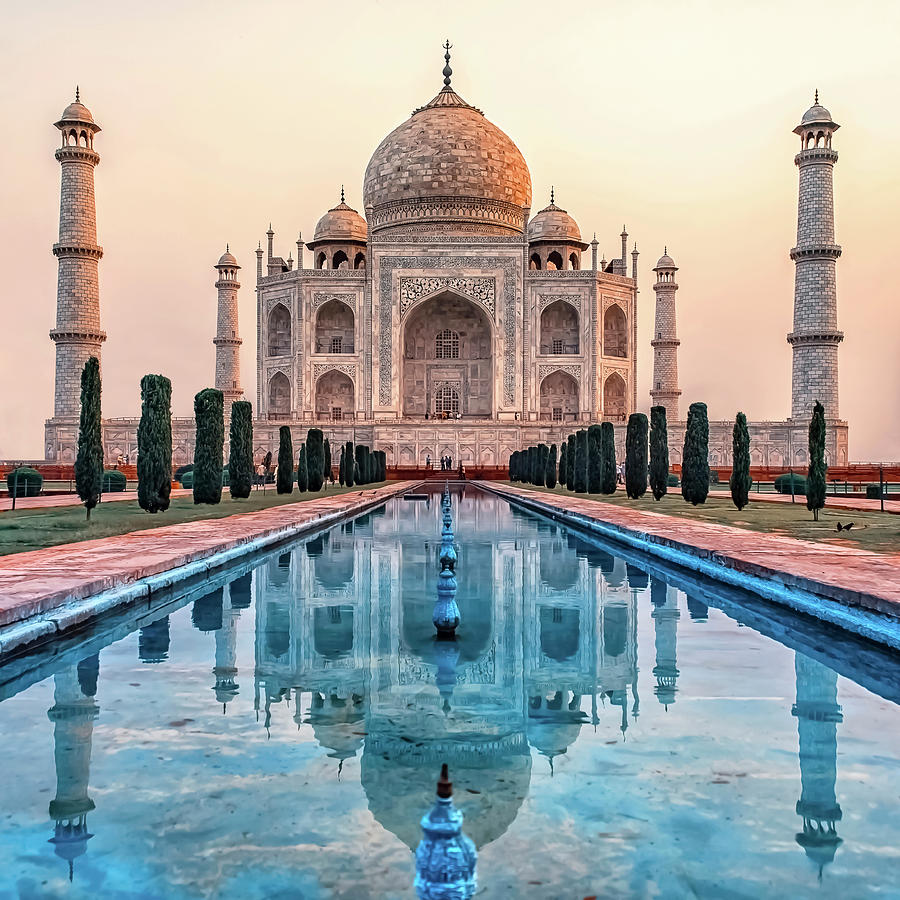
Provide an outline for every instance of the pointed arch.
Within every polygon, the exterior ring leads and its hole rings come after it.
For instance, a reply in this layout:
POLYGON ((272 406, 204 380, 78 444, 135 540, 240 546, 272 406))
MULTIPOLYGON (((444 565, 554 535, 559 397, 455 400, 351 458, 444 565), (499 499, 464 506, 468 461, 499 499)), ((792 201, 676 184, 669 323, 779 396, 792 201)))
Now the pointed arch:
POLYGON ((352 308, 345 302, 337 298, 333 298, 320 306, 316 314, 315 325, 315 352, 327 354, 355 353, 355 317, 352 308))
POLYGON ((579 386, 577 380, 570 374, 561 370, 557 370, 547 375, 540 383, 540 415, 542 420, 557 422, 572 422, 577 421, 579 413, 579 386))
POLYGON ((627 318, 623 309, 615 303, 610 305, 604 314, 603 343, 603 355, 623 358, 627 357, 628 349, 627 318))
POLYGON ((277 372, 269 379, 268 390, 268 412, 271 417, 286 418, 290 416, 291 408, 291 389, 289 380, 283 372, 277 372))
POLYGON ((290 312, 284 304, 278 302, 269 313, 267 323, 267 347, 269 356, 283 356, 290 355, 292 343, 292 328, 290 312))
POLYGON ((626 384, 624 379, 618 372, 613 372, 605 379, 603 390, 603 415, 606 420, 613 421, 624 421, 626 417, 626 384))

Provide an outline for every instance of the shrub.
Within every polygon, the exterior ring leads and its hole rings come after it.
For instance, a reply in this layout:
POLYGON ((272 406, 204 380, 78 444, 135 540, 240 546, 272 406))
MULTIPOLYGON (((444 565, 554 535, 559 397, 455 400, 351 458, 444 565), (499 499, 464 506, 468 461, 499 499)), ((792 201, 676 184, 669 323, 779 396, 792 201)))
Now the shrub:
POLYGON ((308 457, 305 443, 301 445, 298 456, 297 475, 296 480, 297 484, 297 488, 300 493, 304 493, 309 490, 308 467, 308 457))
POLYGON ((591 424, 587 430, 587 492, 591 494, 600 493, 602 485, 602 430, 600 424, 591 424))
POLYGON ((194 477, 193 470, 186 472, 181 476, 180 483, 183 489, 192 489, 194 482, 194 477))
POLYGON ((199 391, 195 398, 196 440, 194 458, 195 466, 194 470, 193 497, 195 504, 218 504, 221 500, 223 476, 224 424, 224 397, 222 391, 209 388, 199 391))
POLYGON ((585 493, 587 489, 587 431, 583 429, 578 431, 576 435, 575 464, 574 478, 575 480, 575 491, 579 493, 585 493))
POLYGON ((866 498, 871 499, 881 499, 882 492, 880 484, 869 483, 866 487, 866 498))
POLYGON ((100 500, 103 461, 101 414, 101 382, 99 360, 92 356, 85 363, 81 376, 81 405, 77 455, 74 468, 77 493, 85 506, 88 521, 92 510, 100 500))
POLYGON ((293 455, 292 434, 289 426, 284 425, 279 427, 279 443, 276 485, 277 494, 289 494, 293 492, 294 479, 293 470, 293 455))
POLYGON ((247 401, 235 401, 232 405, 230 428, 230 442, 229 461, 227 470, 231 497, 235 499, 243 499, 250 496, 254 479, 253 450, 252 404, 247 401))
POLYGON ((798 473, 786 473, 775 477, 774 482, 774 487, 776 492, 783 494, 792 494, 804 496, 806 493, 807 481, 806 477, 798 473))
POLYGON ((12 470, 7 476, 7 488, 10 496, 23 497, 36 496, 41 493, 43 482, 43 476, 36 470, 30 467, 23 466, 12 470))
POLYGON ((719 475, 717 470, 712 467, 709 471, 709 484, 712 485, 720 483, 719 475))
POLYGON ((168 509, 170 501, 172 449, 171 406, 171 382, 166 376, 147 374, 141 380, 141 415, 137 435, 138 454, 137 463, 138 487, 138 501, 141 508, 152 513, 168 509))
POLYGON ((667 486, 671 487, 675 487, 679 486, 680 482, 677 475, 672 473, 667 476, 667 486))
POLYGON ((552 444, 549 450, 547 466, 545 476, 546 487, 551 489, 555 488, 557 481, 557 444, 552 444))
POLYGON ((632 413, 629 417, 626 435, 626 454, 625 469, 626 491, 629 498, 634 499, 639 499, 646 493, 648 473, 648 420, 646 415, 642 413, 632 413))
POLYGON ((748 503, 751 484, 750 471, 750 442, 746 416, 743 412, 737 412, 733 431, 733 466, 729 484, 733 502, 740 512, 748 503))
POLYGON ((306 456, 309 491, 320 491, 323 483, 324 475, 324 439, 322 431, 317 428, 312 428, 308 431, 306 443, 306 456))
POLYGON ((651 408, 649 445, 650 453, 649 478, 650 488, 655 500, 659 501, 667 492, 669 463, 666 410, 664 406, 655 406, 651 408))
POLYGON ((182 465, 175 468, 173 480, 180 482, 182 481, 182 476, 193 471, 194 466, 192 462, 191 464, 182 465))
POLYGON ((820 402, 816 401, 809 427, 808 445, 809 455, 809 464, 807 480, 807 507, 813 514, 814 521, 818 521, 820 509, 824 507, 827 487, 826 481, 827 467, 825 461, 825 448, 826 428, 824 408, 820 402))
POLYGON ((690 405, 687 419, 682 468, 682 493, 685 500, 695 505, 704 503, 708 495, 709 487, 708 444, 709 429, 706 403, 697 402, 690 405))
POLYGON ((603 494, 614 494, 617 486, 617 473, 615 439, 615 430, 612 422, 604 422, 601 426, 602 456, 602 468, 601 489, 603 494))
POLYGON ((102 493, 122 492, 126 490, 127 482, 125 474, 118 470, 104 470, 102 478, 102 493))

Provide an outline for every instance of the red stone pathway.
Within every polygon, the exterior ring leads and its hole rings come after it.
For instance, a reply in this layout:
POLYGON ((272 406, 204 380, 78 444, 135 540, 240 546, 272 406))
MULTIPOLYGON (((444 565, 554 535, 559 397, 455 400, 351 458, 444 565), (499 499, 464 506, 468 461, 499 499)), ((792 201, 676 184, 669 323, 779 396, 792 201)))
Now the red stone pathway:
POLYGON ((552 494, 495 483, 483 484, 501 495, 511 495, 580 517, 605 523, 614 530, 642 537, 649 543, 670 547, 750 575, 775 581, 853 606, 859 606, 900 618, 900 554, 878 554, 859 549, 800 540, 785 536, 750 531, 729 526, 711 524, 665 514, 642 511, 581 497, 552 494))
POLYGON ((415 482, 392 482, 384 487, 320 498, 222 518, 178 524, 0 557, 0 626, 5 626, 56 608, 65 603, 90 596, 186 565, 259 538, 284 532, 286 536, 306 524, 313 528, 316 521, 329 514, 355 512, 409 489, 415 482))

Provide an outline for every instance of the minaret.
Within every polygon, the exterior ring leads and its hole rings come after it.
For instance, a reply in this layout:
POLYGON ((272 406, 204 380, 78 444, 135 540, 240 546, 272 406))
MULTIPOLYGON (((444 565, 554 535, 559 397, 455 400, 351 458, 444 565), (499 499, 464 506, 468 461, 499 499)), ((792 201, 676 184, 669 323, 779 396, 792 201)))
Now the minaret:
POLYGON ((242 399, 243 393, 240 383, 240 347, 242 343, 239 335, 238 318, 238 290, 241 286, 237 280, 237 273, 240 267, 226 245, 226 251, 220 258, 215 267, 219 273, 215 285, 218 291, 217 333, 213 342, 216 346, 215 387, 224 393, 225 419, 230 419, 231 404, 236 400, 242 399))
POLYGON ((836 833, 836 824, 843 816, 835 794, 837 767, 837 724, 842 721, 841 707, 837 702, 837 676, 835 672, 818 662, 797 652, 795 656, 796 700, 791 713, 798 719, 799 757, 801 776, 801 796, 796 805, 796 813, 802 817, 802 832, 796 835, 796 839, 819 870, 820 877, 826 864, 832 862, 841 840, 836 833))
POLYGON ((80 101, 80 94, 76 88, 76 99, 65 110, 55 126, 61 131, 62 143, 55 155, 61 166, 59 242, 53 245, 53 253, 58 258, 57 324, 49 334, 56 346, 54 418, 77 417, 80 411, 80 385, 83 366, 92 355, 100 359, 102 342, 107 338, 100 326, 98 264, 104 252, 97 242, 94 185, 94 168, 101 158, 93 148, 93 136, 101 130, 89 111, 80 101))
POLYGON ((839 420, 838 347, 844 335, 837 328, 836 261, 841 254, 841 247, 834 241, 833 168, 838 156, 831 146, 833 134, 838 128, 829 111, 819 104, 817 91, 814 105, 804 113, 801 122, 793 131, 801 137, 801 150, 794 158, 799 170, 799 190, 797 244, 790 254, 795 263, 795 288, 793 329, 787 339, 793 350, 792 391, 792 420, 805 423, 809 420, 815 401, 823 403, 827 419, 839 420))
POLYGON ((95 805, 88 795, 93 725, 99 711, 93 699, 96 689, 98 657, 94 656, 62 670, 55 675, 54 705, 48 712, 48 716, 54 723, 54 751, 57 781, 56 797, 49 805, 49 815, 55 822, 54 835, 50 840, 57 855, 68 862, 70 880, 73 879, 73 860, 86 852, 87 842, 93 835, 88 832, 86 818, 95 805))
POLYGON ((667 709, 669 705, 674 703, 679 672, 677 668, 677 625, 680 615, 677 603, 677 590, 654 578, 651 587, 651 599, 654 607, 651 614, 654 621, 655 635, 656 664, 653 670, 657 683, 655 691, 658 700, 667 709))
POLYGON ((675 280, 675 274, 678 269, 666 248, 653 271, 658 274, 654 288, 656 299, 655 336, 651 343, 653 350, 653 379, 650 393, 652 405, 665 406, 667 422, 681 421, 679 406, 680 390, 678 386, 678 374, 677 355, 680 342, 677 338, 675 297, 678 286, 675 280))

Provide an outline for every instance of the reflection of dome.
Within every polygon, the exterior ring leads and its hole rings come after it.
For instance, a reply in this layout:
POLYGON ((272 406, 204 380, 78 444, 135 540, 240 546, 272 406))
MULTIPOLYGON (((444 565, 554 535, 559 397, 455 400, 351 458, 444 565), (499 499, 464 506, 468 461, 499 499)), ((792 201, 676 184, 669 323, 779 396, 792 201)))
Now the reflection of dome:
POLYGON ((370 224, 373 230, 386 227, 422 225, 446 230, 448 220, 457 223, 470 233, 523 232, 524 208, 531 206, 531 182, 529 170, 521 153, 509 137, 451 89, 448 85, 433 99, 385 137, 372 156, 366 170, 364 182, 364 202, 367 210, 371 207, 370 224))
POLYGON ((543 755, 551 759, 559 755, 565 754, 567 750, 578 738, 582 725, 587 719, 586 714, 579 712, 577 716, 567 712, 562 720, 529 719, 527 727, 528 743, 543 755))
POLYGON ((313 244, 324 241, 339 242, 352 241, 365 243, 367 239, 367 224, 360 214, 345 203, 342 199, 339 205, 327 211, 320 219, 315 228, 313 244))
POLYGON ((552 203, 540 211, 529 221, 527 228, 529 242, 546 241, 581 244, 582 240, 579 227, 573 217, 565 210, 552 203))
POLYGON ((362 746, 364 729, 361 725, 364 715, 364 700, 360 695, 352 694, 346 698, 341 698, 331 693, 327 699, 319 693, 314 693, 308 720, 317 741, 324 749, 329 750, 328 757, 342 761, 354 756, 362 746))
POLYGON ((369 809, 378 822, 414 850, 422 834, 418 825, 423 811, 428 808, 433 796, 435 766, 446 762, 453 773, 454 797, 465 818, 466 832, 480 849, 503 835, 515 819, 530 786, 531 758, 524 735, 513 733, 499 739, 493 736, 468 740, 452 740, 429 742, 418 748, 402 740, 399 733, 387 736, 379 729, 380 738, 367 737, 361 765, 361 781, 367 797, 369 809))

